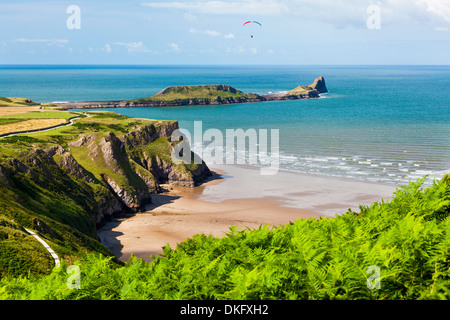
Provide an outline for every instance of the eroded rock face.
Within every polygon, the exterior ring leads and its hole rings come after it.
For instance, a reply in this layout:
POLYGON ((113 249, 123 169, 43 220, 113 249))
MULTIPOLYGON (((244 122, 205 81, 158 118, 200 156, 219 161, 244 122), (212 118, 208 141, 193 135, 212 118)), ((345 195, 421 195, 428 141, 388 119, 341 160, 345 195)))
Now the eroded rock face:
POLYGON ((6 170, 5 170, 3 166, 0 165, 0 182, 7 186, 11 185, 9 183, 8 176, 7 176, 8 174, 6 170))
POLYGON ((328 92, 325 82, 324 77, 321 76, 321 77, 316 78, 314 82, 308 87, 310 87, 317 90, 320 93, 324 93, 328 92))
POLYGON ((76 161, 74 157, 61 146, 59 145, 54 145, 45 150, 52 158, 56 154, 61 155, 60 159, 55 162, 68 174, 85 181, 91 183, 95 183, 95 181, 89 173, 76 161))
MULTIPOLYGON (((150 158, 143 152, 134 152, 135 149, 144 150, 147 145, 160 138, 165 138, 169 148, 173 147, 169 138, 174 130, 178 128, 178 122, 157 122, 148 125, 136 127, 135 130, 122 136, 117 136, 113 133, 95 133, 81 136, 72 142, 68 143, 69 150, 60 145, 49 146, 44 149, 38 148, 31 150, 19 158, 11 158, 7 163, 0 165, 0 184, 7 186, 14 184, 12 177, 14 173, 21 172, 40 186, 72 198, 83 209, 88 213, 94 223, 98 227, 115 215, 124 212, 135 212, 142 211, 147 204, 151 203, 151 195, 160 191, 159 182, 188 187, 193 187, 204 180, 211 173, 205 163, 195 166, 193 171, 164 160, 168 155, 154 158, 150 158), (80 163, 91 169, 90 160, 95 163, 96 172, 91 172, 84 168, 80 163), (76 151, 75 148, 84 148, 76 151)), ((45 225, 36 220, 37 227, 41 226, 44 233, 45 225)))
POLYGON ((145 145, 151 143, 159 138, 164 137, 170 137, 175 130, 179 128, 178 126, 178 122, 174 121, 170 122, 159 122, 155 124, 150 124, 137 127, 136 129, 119 138, 124 144, 125 146, 134 147, 141 145, 145 145))
POLYGON ((143 191, 139 191, 134 194, 129 192, 113 180, 107 177, 105 179, 107 183, 122 203, 129 209, 133 211, 138 211, 142 209, 147 204, 151 202, 150 195, 148 192, 143 191))

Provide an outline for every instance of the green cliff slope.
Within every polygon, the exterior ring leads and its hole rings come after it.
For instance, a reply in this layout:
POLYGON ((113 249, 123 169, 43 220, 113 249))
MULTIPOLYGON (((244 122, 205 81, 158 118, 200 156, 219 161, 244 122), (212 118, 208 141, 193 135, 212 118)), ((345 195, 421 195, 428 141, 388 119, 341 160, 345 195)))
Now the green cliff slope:
POLYGON ((94 112, 76 121, 74 125, 43 132, 7 137, 0 140, 0 209, 0 276, 26 274, 30 272, 37 274, 47 274, 53 267, 53 260, 40 243, 25 232, 24 228, 35 230, 60 257, 70 262, 88 252, 98 252, 110 256, 110 251, 97 240, 96 228, 117 213, 142 211, 151 201, 151 193, 158 193, 160 182, 193 186, 211 173, 205 164, 172 164, 170 155, 173 145, 169 137, 178 126, 177 122, 134 119, 112 113, 94 112), (166 172, 172 173, 169 178, 166 172))

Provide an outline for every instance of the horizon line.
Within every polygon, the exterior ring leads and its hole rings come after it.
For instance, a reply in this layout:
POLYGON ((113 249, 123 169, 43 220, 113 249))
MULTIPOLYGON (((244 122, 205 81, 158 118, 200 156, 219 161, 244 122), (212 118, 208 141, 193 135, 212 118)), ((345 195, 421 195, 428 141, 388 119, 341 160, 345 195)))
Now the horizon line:
POLYGON ((53 64, 45 63, 13 63, 9 64, 0 64, 0 67, 11 66, 137 66, 135 67, 144 66, 246 66, 250 67, 253 66, 258 67, 273 66, 280 67, 287 66, 285 67, 298 66, 450 66, 450 64, 100 64, 94 64, 96 63, 88 64, 61 64, 57 63, 53 64))

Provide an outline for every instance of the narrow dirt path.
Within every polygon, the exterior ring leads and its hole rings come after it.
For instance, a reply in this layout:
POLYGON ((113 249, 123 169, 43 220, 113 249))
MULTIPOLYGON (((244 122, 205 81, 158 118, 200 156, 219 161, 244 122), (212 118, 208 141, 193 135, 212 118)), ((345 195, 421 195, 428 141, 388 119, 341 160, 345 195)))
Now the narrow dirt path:
POLYGON ((47 243, 43 240, 33 231, 25 228, 25 230, 39 241, 47 250, 51 255, 53 258, 55 262, 55 266, 58 267, 60 264, 60 259, 47 243))

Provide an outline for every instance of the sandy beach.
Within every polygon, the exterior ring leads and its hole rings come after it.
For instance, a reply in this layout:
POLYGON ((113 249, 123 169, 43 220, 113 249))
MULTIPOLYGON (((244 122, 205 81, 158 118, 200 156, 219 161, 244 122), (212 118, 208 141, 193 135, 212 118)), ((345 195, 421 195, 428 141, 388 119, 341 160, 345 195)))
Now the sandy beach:
POLYGON ((272 176, 262 176, 258 169, 226 165, 212 169, 215 174, 210 180, 195 188, 164 186, 166 192, 152 196, 153 203, 147 206, 147 212, 127 217, 113 219, 98 231, 101 240, 121 261, 127 261, 132 254, 147 261, 151 261, 151 256, 161 254, 163 246, 168 242, 173 249, 179 243, 199 233, 210 234, 214 236, 222 236, 229 231, 229 226, 237 226, 241 228, 258 228, 261 224, 275 226, 286 224, 301 218, 331 217, 338 213, 344 213, 348 208, 357 209, 360 204, 367 204, 390 197, 395 190, 395 186, 349 180, 281 171, 272 176))

